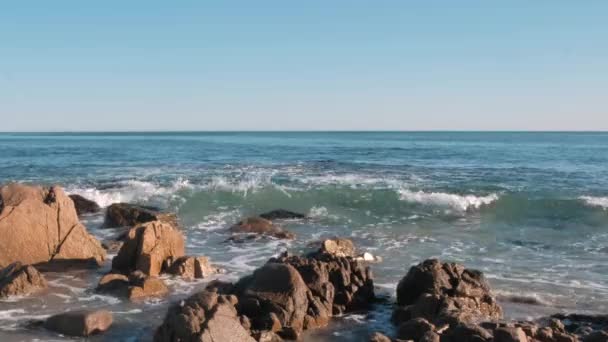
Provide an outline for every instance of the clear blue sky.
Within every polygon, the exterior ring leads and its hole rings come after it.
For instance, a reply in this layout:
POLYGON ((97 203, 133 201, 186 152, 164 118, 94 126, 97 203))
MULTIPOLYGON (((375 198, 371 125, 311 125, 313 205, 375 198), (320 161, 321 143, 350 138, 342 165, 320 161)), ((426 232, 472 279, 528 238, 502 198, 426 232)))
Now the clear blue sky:
POLYGON ((487 130, 608 130, 608 1, 335 1, 321 0, 291 1, 99 1, 0 1, 0 131, 111 130, 376 130, 487 130))

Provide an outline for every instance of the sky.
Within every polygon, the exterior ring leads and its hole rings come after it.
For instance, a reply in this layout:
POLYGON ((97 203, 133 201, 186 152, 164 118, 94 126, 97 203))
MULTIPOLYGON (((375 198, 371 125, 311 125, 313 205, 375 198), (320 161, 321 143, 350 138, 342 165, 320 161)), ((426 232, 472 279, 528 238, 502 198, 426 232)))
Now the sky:
POLYGON ((0 131, 283 130, 608 130, 608 1, 516 1, 389 1, 383 0, 227 1, 81 1, 0 1, 0 131))

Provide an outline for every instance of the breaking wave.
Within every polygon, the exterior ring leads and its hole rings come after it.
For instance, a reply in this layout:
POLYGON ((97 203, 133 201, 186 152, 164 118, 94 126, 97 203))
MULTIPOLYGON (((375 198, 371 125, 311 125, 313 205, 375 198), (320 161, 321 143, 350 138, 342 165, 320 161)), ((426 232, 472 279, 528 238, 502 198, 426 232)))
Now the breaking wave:
POLYGON ((405 189, 399 190, 400 199, 404 201, 418 203, 425 205, 431 205, 451 208, 455 210, 463 211, 467 211, 471 209, 478 209, 484 205, 488 205, 498 200, 499 196, 496 194, 490 194, 486 196, 464 195, 453 194, 449 193, 433 192, 413 191, 405 189))
POLYGON ((604 209, 608 210, 608 197, 604 197, 584 196, 578 197, 588 205, 596 207, 600 207, 604 209))

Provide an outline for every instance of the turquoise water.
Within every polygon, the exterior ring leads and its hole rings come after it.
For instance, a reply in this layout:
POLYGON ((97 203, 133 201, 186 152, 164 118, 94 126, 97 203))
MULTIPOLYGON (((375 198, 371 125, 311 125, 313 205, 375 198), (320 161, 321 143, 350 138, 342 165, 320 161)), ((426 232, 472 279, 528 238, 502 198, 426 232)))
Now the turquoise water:
MULTIPOLYGON (((431 256, 461 262, 485 272, 510 317, 531 317, 558 311, 600 313, 608 310, 608 133, 426 132, 338 133, 334 132, 294 133, 166 133, 0 134, 0 180, 63 185, 69 192, 84 195, 106 206, 114 202, 123 201, 157 205, 177 212, 184 226, 189 253, 207 255, 228 271, 223 277, 234 280, 264 263, 269 257, 283 250, 302 251, 312 241, 335 235, 350 237, 363 249, 381 256, 385 262, 373 265, 379 292, 391 294, 409 266, 431 256), (296 241, 259 241, 244 246, 222 243, 228 235, 225 229, 242 217, 279 207, 309 214, 310 220, 284 222, 285 227, 297 233, 296 241), (517 298, 536 304, 519 304, 517 298)), ((111 334, 97 339, 145 339, 163 316, 168 302, 190 294, 205 283, 186 283, 169 279, 175 293, 169 299, 134 305, 90 293, 103 269, 94 274, 55 274, 52 286, 62 294, 0 303, 0 337, 25 338, 45 333, 22 330, 18 320, 82 306, 103 306, 117 312, 117 325, 111 334)), ((390 330, 383 308, 367 317, 349 316, 307 337, 312 340, 325 339, 331 341, 353 339, 353 331, 390 330)), ((101 239, 113 232, 99 229, 102 216, 86 217, 85 224, 101 239)))

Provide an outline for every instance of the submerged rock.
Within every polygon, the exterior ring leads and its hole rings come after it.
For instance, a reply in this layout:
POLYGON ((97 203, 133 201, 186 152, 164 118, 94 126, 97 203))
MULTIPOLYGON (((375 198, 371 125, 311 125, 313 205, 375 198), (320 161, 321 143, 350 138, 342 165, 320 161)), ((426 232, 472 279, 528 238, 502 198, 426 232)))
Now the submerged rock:
POLYGON ((156 277, 150 277, 139 271, 135 271, 128 276, 117 273, 108 273, 101 278, 96 289, 97 292, 111 294, 118 297, 128 298, 129 300, 134 301, 140 300, 152 297, 162 297, 168 294, 169 290, 163 281, 156 277))
POLYGON ((60 187, 45 188, 38 186, 31 186, 15 183, 0 187, 0 197, 3 203, 3 207, 0 213, 0 255, 0 267, 5 267, 12 263, 19 261, 25 264, 38 264, 51 262, 58 263, 64 262, 74 264, 81 263, 99 265, 105 260, 106 253, 97 240, 87 232, 86 228, 79 221, 73 202, 60 187))
POLYGON ((267 212, 263 213, 259 215, 260 217, 268 220, 283 219, 302 219, 306 218, 306 215, 300 213, 294 212, 288 210, 280 209, 276 209, 278 210, 274 210, 267 212))
POLYGON ((167 268, 167 273, 180 276, 183 278, 187 279, 204 278, 219 272, 217 268, 212 267, 207 257, 184 256, 177 259, 170 264, 167 268))
POLYGON ((272 222, 266 219, 259 217, 251 217, 243 220, 234 225, 229 230, 234 233, 245 234, 254 234, 270 236, 281 239, 295 239, 295 234, 285 230, 281 227, 272 223, 272 222))
POLYGON ((18 262, 12 264, 0 271, 0 298, 4 298, 10 296, 21 296, 30 294, 47 288, 47 283, 44 276, 36 270, 33 266, 27 265, 25 266, 18 262))
POLYGON ((100 310, 96 311, 75 311, 63 313, 49 317, 44 323, 45 328, 64 335, 85 337, 101 333, 107 331, 112 324, 113 320, 111 312, 104 310, 100 310))
POLYGON ((179 226, 177 216, 172 213, 167 213, 161 212, 158 208, 142 206, 125 203, 114 203, 107 208, 103 227, 113 228, 116 227, 130 227, 153 221, 161 221, 172 225, 177 228, 179 226))
POLYGON ((127 274, 132 271, 137 270, 141 271, 147 275, 158 276, 163 268, 163 265, 169 264, 174 260, 184 256, 184 241, 182 233, 173 226, 167 223, 159 221, 152 221, 130 229, 124 242, 117 255, 112 261, 112 268, 122 273, 127 274))
POLYGON ((73 194, 68 196, 73 200, 77 215, 90 214, 99 212, 101 209, 99 205, 95 202, 91 200, 87 199, 80 195, 73 194))

